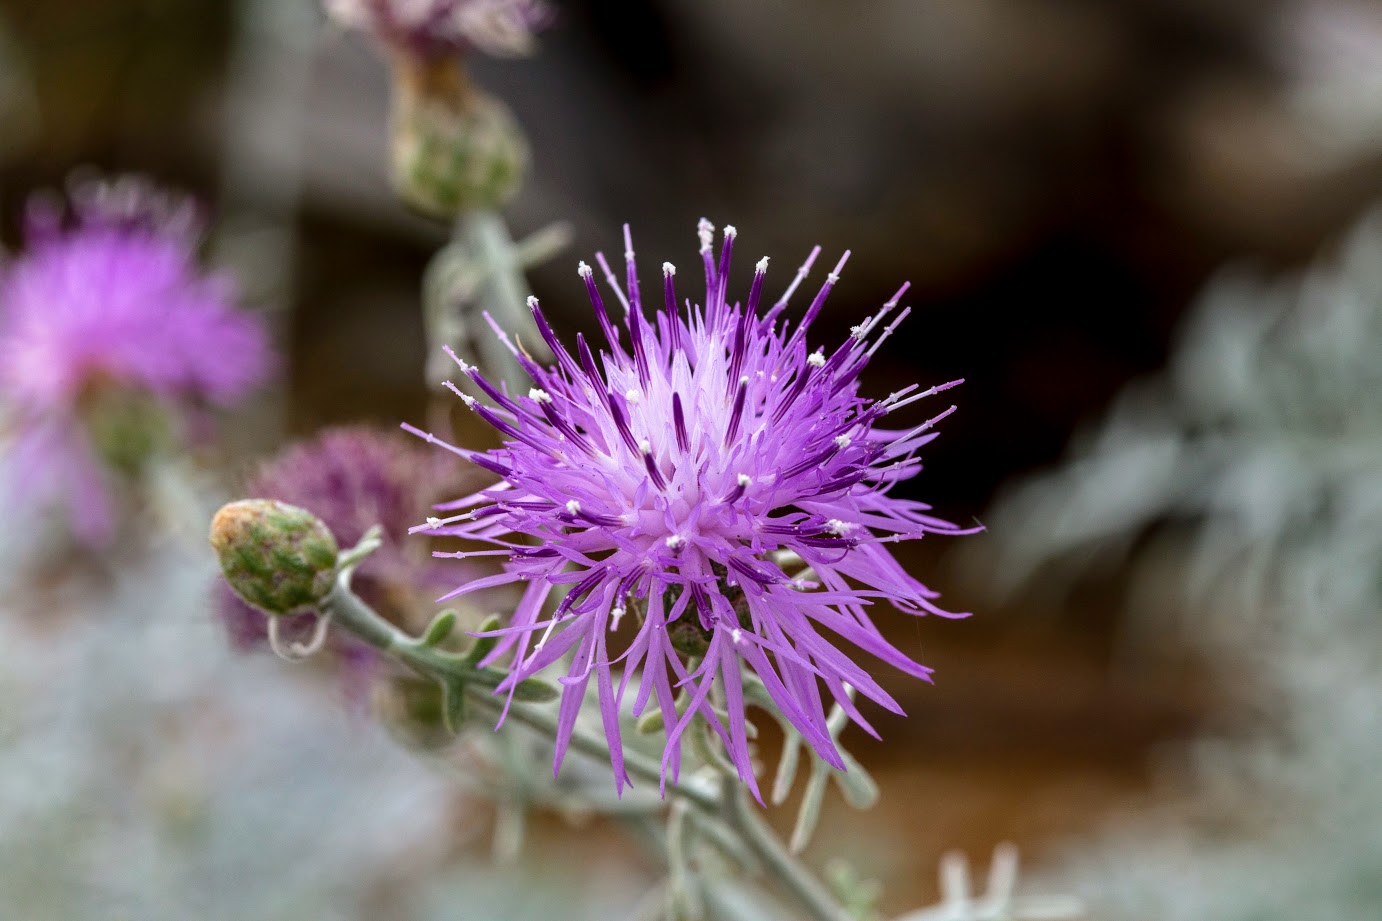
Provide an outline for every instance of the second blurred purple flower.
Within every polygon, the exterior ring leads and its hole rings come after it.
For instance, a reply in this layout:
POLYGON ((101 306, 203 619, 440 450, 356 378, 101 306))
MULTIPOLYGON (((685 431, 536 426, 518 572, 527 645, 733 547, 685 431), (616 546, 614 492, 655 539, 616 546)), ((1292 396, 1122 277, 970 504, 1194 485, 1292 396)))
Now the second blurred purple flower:
POLYGON ((77 536, 90 545, 102 545, 115 535, 118 524, 116 489, 121 474, 136 475, 154 453, 178 445, 206 407, 232 407, 268 375, 272 361, 267 334, 258 316, 234 308, 234 288, 227 277, 202 271, 195 254, 203 229, 193 206, 138 179, 124 179, 112 184, 88 183, 75 189, 68 214, 43 196, 31 199, 23 254, 0 269, 0 400, 12 430, 7 490, 12 501, 64 508, 77 536))

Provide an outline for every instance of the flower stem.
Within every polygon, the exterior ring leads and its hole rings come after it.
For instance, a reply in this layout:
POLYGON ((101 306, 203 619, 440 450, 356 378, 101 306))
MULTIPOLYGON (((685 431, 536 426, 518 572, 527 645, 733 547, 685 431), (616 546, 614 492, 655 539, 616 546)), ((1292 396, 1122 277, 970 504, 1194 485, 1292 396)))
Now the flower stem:
POLYGON ((721 789, 722 812, 731 827, 739 833, 744 842, 759 859, 769 875, 775 878, 809 914, 813 921, 856 921, 853 917, 807 869, 794 857, 755 811, 744 785, 726 776, 721 789))
MULTIPOLYGON (((565 246, 571 233, 562 223, 549 226, 518 242, 500 213, 478 209, 464 212, 454 222, 451 240, 435 254, 425 273, 423 284, 423 318, 428 341, 428 381, 436 388, 455 371, 442 346, 451 346, 462 358, 482 367, 491 380, 507 382, 511 388, 527 388, 531 383, 513 357, 506 342, 484 330, 486 313, 499 326, 510 329, 529 329, 529 314, 525 299, 529 290, 524 270, 551 257, 565 246)), ((540 337, 519 344, 538 364, 555 360, 540 337)))
MULTIPOLYGON (((529 727, 548 737, 555 737, 558 727, 555 715, 537 707, 516 702, 510 704, 508 718, 529 727)), ((610 758, 609 746, 603 738, 577 727, 572 734, 569 747, 606 764, 610 758)), ((702 786, 674 781, 668 778, 667 789, 669 793, 708 810, 716 810, 715 794, 702 786)), ((661 783, 661 764, 633 751, 625 751, 625 765, 629 772, 651 782, 661 783)), ((472 702, 495 717, 502 712, 502 704, 492 695, 476 690, 470 692, 472 702)))
MULTIPOLYGON (((446 653, 421 646, 412 638, 379 615, 349 589, 343 580, 338 580, 324 607, 331 613, 335 624, 348 630, 369 644, 396 657, 424 676, 444 680, 457 678, 455 661, 446 653)), ((509 705, 507 719, 524 725, 547 737, 555 737, 558 728, 556 715, 541 708, 514 701, 509 705)), ((714 792, 705 786, 668 778, 667 792, 708 811, 718 811, 718 801, 714 792)), ((577 727, 571 736, 570 748, 601 761, 609 761, 609 744, 601 737, 577 727)), ((653 783, 660 783, 662 779, 661 765, 653 759, 634 751, 625 751, 625 763, 629 772, 653 783)), ((491 716, 498 716, 503 710, 503 703, 486 690, 467 685, 468 701, 491 716)))
MULTIPOLYGON (((710 822, 723 821, 728 831, 736 834, 767 875, 777 880, 814 921, 855 921, 824 887, 789 851, 757 814, 745 788, 732 773, 721 770, 717 789, 694 781, 698 778, 665 781, 667 793, 708 814, 710 822)), ((458 657, 423 645, 384 619, 350 590, 348 572, 344 572, 323 605, 333 622, 381 651, 389 653, 423 675, 447 682, 462 678, 458 657)), ((558 730, 556 715, 542 708, 516 701, 509 704, 507 718, 552 739, 558 730)), ((570 748, 605 763, 611 756, 606 739, 577 727, 571 736, 570 748)), ((624 752, 628 773, 657 784, 663 782, 660 763, 636 751, 624 752)), ((503 703, 485 689, 466 684, 467 700, 486 714, 497 717, 504 709, 503 703)))

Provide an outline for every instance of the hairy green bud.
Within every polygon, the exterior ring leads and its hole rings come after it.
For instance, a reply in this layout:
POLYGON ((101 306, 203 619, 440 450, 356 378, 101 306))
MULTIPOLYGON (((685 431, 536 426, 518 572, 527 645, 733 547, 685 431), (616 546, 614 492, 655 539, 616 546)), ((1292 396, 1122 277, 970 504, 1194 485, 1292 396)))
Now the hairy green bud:
POLYGON ((318 608, 333 586, 339 549, 333 535, 318 518, 302 508, 273 500, 253 499, 230 503, 221 508, 212 521, 209 541, 216 552, 227 584, 247 603, 271 615, 291 615, 304 613, 318 608))
POLYGON ((456 61, 406 58, 397 65, 391 146, 392 181, 399 197, 409 206, 429 216, 449 221, 465 210, 498 208, 512 198, 519 188, 529 160, 528 142, 508 108, 501 101, 469 85, 456 61))

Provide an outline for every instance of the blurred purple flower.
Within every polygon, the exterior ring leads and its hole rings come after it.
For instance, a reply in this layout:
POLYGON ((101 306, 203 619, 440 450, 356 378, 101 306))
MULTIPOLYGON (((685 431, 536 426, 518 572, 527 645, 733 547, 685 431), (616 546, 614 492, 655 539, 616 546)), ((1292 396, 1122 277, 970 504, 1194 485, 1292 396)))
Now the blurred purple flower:
POLYGON ((40 195, 31 199, 25 230, 26 252, 0 269, 0 396, 14 428, 10 492, 16 502, 66 504, 76 535, 95 545, 111 539, 117 521, 97 435, 109 421, 111 402, 189 413, 207 404, 226 407, 245 397, 267 374, 271 361, 267 334, 257 316, 234 309, 232 286, 227 278, 202 272, 195 257, 202 224, 186 200, 164 195, 139 180, 129 179, 110 184, 88 183, 73 191, 71 212, 65 221, 60 207, 40 195))
POLYGON ((561 702, 556 761, 559 767, 589 680, 595 678, 618 789, 627 783, 617 714, 632 677, 642 670, 632 712, 641 713, 655 693, 668 732, 662 770, 677 776, 681 737, 699 712, 722 738, 741 776, 756 791, 745 723, 744 664, 825 761, 843 767, 827 726, 821 686, 858 724, 874 733, 848 697, 847 685, 893 712, 902 713, 894 699, 825 631, 918 678, 931 673, 885 640, 866 612, 878 600, 908 614, 955 616, 936 607, 935 594, 905 572, 884 545, 934 532, 969 533, 929 515, 929 505, 887 495, 893 486, 921 470, 916 451, 936 436, 929 430, 951 410, 904 431, 880 428, 885 416, 960 382, 922 390, 914 385, 878 401, 861 397, 856 379, 878 347, 909 311, 904 308, 884 327, 906 286, 833 352, 809 351, 807 335, 849 254, 840 260, 794 330, 780 316, 820 251, 816 248, 777 303, 759 315, 768 259, 758 262, 745 308, 725 299, 735 228, 726 227, 718 261, 712 251, 713 227, 703 220, 699 229, 707 292, 705 307, 678 309, 673 265, 663 264, 664 307, 646 317, 626 227, 627 290, 621 290, 602 255, 597 259, 625 313, 625 332, 611 322, 589 266, 579 268, 609 349, 598 357, 579 334, 574 355, 555 338, 535 299, 529 300, 536 326, 559 362, 546 369, 512 349, 535 385, 526 396, 509 395, 458 361, 492 406, 452 389, 507 440, 491 451, 449 450, 503 477, 502 483, 437 508, 453 514, 414 529, 484 542, 507 560, 503 573, 466 583, 447 598, 512 582, 527 583, 523 597, 489 662, 512 653, 513 669, 501 692, 575 651, 561 702), (634 630, 625 653, 612 656, 609 638, 625 622, 634 630), (570 588, 546 618, 544 603, 557 586, 570 588), (690 696, 679 714, 675 702, 678 687, 690 696), (709 699, 718 673, 724 699, 709 699), (796 571, 789 553, 799 557, 811 572, 796 571), (611 669, 622 660, 625 668, 616 685, 611 669), (715 715, 715 706, 728 713, 727 727, 715 715))
POLYGON ((369 33, 389 47, 428 57, 445 56, 472 49, 501 57, 529 56, 535 48, 534 33, 549 25, 553 17, 552 8, 539 0, 323 0, 329 16, 343 26, 369 33))
MULTIPOLYGON (((312 512, 328 526, 342 549, 353 547, 374 524, 383 527, 383 543, 356 571, 351 586, 364 599, 391 620, 408 627, 409 615, 422 608, 423 593, 433 593, 446 577, 418 542, 403 543, 410 525, 427 514, 433 501, 458 481, 453 467, 436 455, 396 436, 363 427, 329 428, 313 440, 292 447, 262 467, 246 489, 247 497, 282 500, 312 512)), ((267 645, 267 616, 242 601, 223 581, 217 587, 217 611, 235 648, 246 651, 267 645)), ((331 642, 342 663, 349 695, 358 700, 379 661, 371 648, 336 631, 331 642)), ((308 634, 313 616, 305 616, 289 626, 308 634)))

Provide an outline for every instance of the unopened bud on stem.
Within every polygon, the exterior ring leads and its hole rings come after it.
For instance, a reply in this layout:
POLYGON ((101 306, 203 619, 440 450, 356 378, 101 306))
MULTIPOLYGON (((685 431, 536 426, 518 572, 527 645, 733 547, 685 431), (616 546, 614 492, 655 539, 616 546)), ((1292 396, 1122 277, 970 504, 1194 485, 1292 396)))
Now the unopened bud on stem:
POLYGON ((318 609, 333 587, 339 550, 333 535, 318 518, 302 508, 273 500, 253 499, 230 503, 219 510, 211 524, 210 541, 216 552, 227 584, 247 603, 271 615, 295 615, 318 609))
POLYGON ((529 160, 529 147, 515 119, 503 103, 470 84, 456 59, 398 55, 395 65, 395 90, 391 151, 393 184, 404 203, 432 217, 449 220, 464 210, 497 208, 507 202, 518 189, 529 160))

